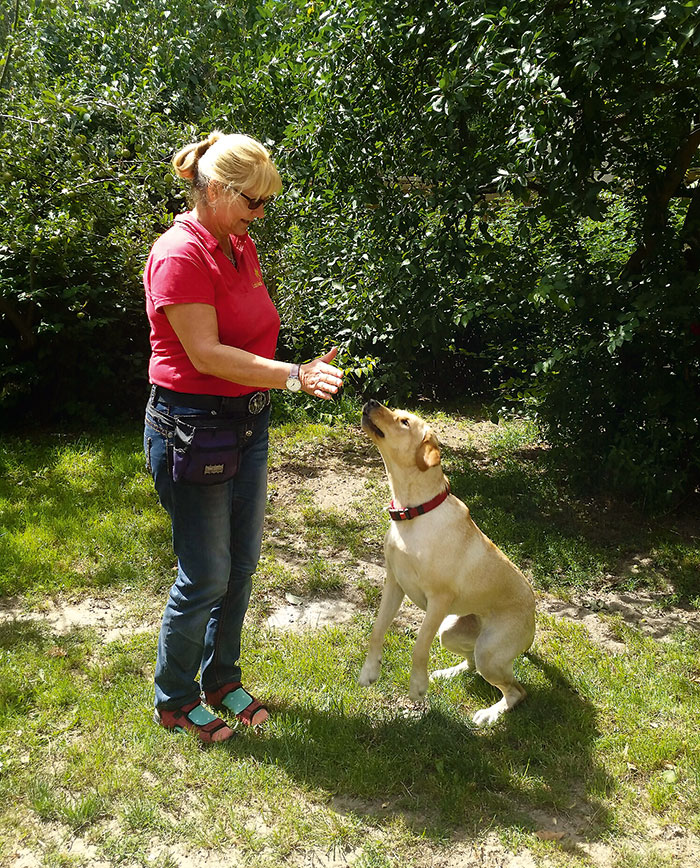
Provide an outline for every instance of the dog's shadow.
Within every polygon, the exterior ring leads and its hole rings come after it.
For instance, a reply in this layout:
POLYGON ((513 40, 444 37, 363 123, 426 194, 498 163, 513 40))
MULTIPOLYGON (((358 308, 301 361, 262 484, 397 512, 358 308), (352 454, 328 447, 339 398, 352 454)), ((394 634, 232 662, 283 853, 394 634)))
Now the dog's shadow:
MULTIPOLYGON (((391 824, 398 817, 417 834, 443 840, 446 834, 468 840, 490 828, 541 830, 544 816, 566 818, 571 831, 569 846, 602 837, 613 825, 613 817, 600 799, 611 786, 605 770, 594 760, 594 747, 598 734, 594 707, 574 690, 558 670, 531 652, 525 665, 540 673, 525 703, 490 728, 478 729, 470 721, 470 711, 464 710, 435 683, 431 686, 428 702, 421 708, 398 708, 389 698, 368 700, 362 713, 348 711, 328 694, 323 708, 299 704, 272 706, 273 716, 269 726, 259 737, 233 740, 232 751, 281 767, 295 782, 328 792, 332 810, 370 819, 372 823, 391 824)), ((498 698, 495 691, 478 676, 467 674, 454 679, 452 689, 474 704, 489 704, 498 698)))

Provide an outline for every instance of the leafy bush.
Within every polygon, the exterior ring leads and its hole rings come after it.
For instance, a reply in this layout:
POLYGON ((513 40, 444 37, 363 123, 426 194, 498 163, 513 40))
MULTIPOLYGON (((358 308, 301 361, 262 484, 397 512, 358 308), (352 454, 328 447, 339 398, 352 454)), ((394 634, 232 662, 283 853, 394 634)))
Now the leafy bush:
POLYGON ((209 17, 217 5, 192 3, 143 5, 125 0, 86 2, 59 0, 21 10, 10 45, 0 121, 0 160, 3 169, 2 232, 0 239, 0 350, 0 402, 6 410, 22 406, 25 415, 75 417, 132 407, 144 397, 148 342, 140 276, 150 243, 183 206, 183 196, 167 166, 174 148, 197 133, 195 125, 213 81, 208 50, 213 33, 222 31, 223 23, 209 17))
POLYGON ((674 2, 661 7, 646 1, 535 4, 514 0, 508 4, 363 2, 346 15, 340 2, 328 4, 320 15, 306 80, 318 84, 305 121, 284 131, 292 168, 303 160, 315 232, 298 219, 306 247, 291 249, 301 279, 306 254, 323 269, 293 302, 298 341, 339 328, 368 385, 398 397, 430 387, 432 394, 501 386, 503 398, 534 405, 552 443, 578 473, 655 504, 693 490, 697 480, 697 318, 700 260, 700 192, 692 166, 700 143, 699 16, 693 3, 674 2), (467 359, 468 383, 459 377, 461 359, 467 359), (318 38, 331 49, 318 51, 318 38))

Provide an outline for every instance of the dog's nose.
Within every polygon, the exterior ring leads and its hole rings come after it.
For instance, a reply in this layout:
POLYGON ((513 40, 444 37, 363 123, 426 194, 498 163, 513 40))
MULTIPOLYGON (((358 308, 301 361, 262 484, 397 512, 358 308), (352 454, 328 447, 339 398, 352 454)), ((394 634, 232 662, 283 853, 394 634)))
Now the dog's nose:
POLYGON ((366 411, 373 409, 377 407, 381 406, 379 402, 374 399, 369 399, 371 400, 367 401, 363 409, 366 411))

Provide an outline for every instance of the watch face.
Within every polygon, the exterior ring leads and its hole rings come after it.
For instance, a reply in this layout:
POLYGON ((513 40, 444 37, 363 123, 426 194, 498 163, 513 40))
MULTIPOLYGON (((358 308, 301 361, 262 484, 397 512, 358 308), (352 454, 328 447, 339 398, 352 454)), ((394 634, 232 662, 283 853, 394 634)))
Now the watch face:
POLYGON ((297 378, 289 377, 286 382, 287 389, 293 392, 298 392, 301 388, 301 381, 297 378))

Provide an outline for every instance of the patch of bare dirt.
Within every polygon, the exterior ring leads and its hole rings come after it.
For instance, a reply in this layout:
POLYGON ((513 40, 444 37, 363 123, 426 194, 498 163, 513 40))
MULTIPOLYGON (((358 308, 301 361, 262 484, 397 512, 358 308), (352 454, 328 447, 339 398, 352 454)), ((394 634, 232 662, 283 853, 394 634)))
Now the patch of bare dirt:
POLYGON ((565 600, 547 595, 539 594, 538 606, 540 610, 556 617, 570 619, 582 623, 595 643, 612 653, 623 653, 627 646, 618 637, 614 628, 614 621, 618 620, 659 641, 667 641, 677 629, 685 628, 700 632, 700 614, 697 610, 665 606, 663 594, 646 591, 629 592, 598 592, 594 594, 585 594, 565 600))
MULTIPOLYGON (((615 654, 625 653, 626 645, 617 635, 613 621, 618 620, 660 641, 666 641, 677 629, 685 628, 700 632, 700 614, 695 610, 659 608, 659 596, 649 592, 604 593, 565 600, 540 593, 538 600, 538 610, 555 617, 576 621, 583 625, 594 643, 615 654)), ((65 635, 76 629, 90 629, 95 631, 103 641, 110 642, 128 635, 156 630, 160 619, 155 614, 147 620, 138 622, 125 618, 122 609, 111 600, 89 597, 77 602, 53 601, 46 610, 28 612, 16 601, 0 601, 0 624, 18 623, 39 625, 57 635, 65 635)), ((349 592, 343 595, 323 598, 298 596, 288 593, 267 618, 267 626, 272 629, 298 631, 308 629, 315 630, 337 624, 346 623, 367 609, 358 594, 349 592)), ((382 567, 370 562, 363 562, 352 570, 379 588, 383 584, 384 571, 382 567)), ((407 601, 399 614, 399 625, 418 629, 423 613, 407 601)))
POLYGON ((10 599, 0 600, 0 624, 35 624, 59 636, 67 634, 76 629, 94 629, 103 641, 108 642, 121 638, 125 634, 132 634, 151 631, 157 623, 154 615, 146 620, 136 621, 126 615, 118 600, 103 598, 87 597, 80 600, 48 600, 38 611, 29 611, 18 600, 10 599))
POLYGON ((288 603, 277 610, 267 618, 267 624, 270 628, 282 630, 319 629, 327 626, 348 622, 358 613, 358 607, 355 603, 342 599, 313 599, 307 600, 287 593, 286 598, 288 603))
MULTIPOLYGON (((631 837, 612 844, 587 839, 574 818, 543 814, 531 817, 540 824, 535 834, 542 841, 555 843, 561 851, 572 855, 593 868, 619 868, 630 853, 647 855, 650 863, 696 868, 700 865, 700 839, 677 826, 662 827, 651 825, 643 837, 631 837)), ((562 865, 560 854, 548 856, 525 847, 509 850, 495 832, 489 832, 479 841, 454 839, 439 845, 426 843, 411 859, 411 868, 555 868, 562 865)), ((88 868, 112 868, 118 862, 102 858, 96 845, 89 840, 56 823, 45 823, 42 832, 41 855, 31 846, 20 844, 9 855, 8 868, 41 868, 48 852, 60 853, 61 864, 73 864, 88 868)), ((194 844, 168 843, 154 838, 148 854, 149 864, 188 868, 206 865, 210 868, 237 868, 252 864, 249 855, 239 847, 222 845, 214 849, 202 848, 194 844)), ((314 847, 292 853, 283 862, 289 868, 346 868, 367 863, 364 848, 337 845, 329 849, 314 847)), ((387 815, 386 805, 366 803, 356 799, 344 800, 334 799, 329 806, 339 814, 354 814, 382 818, 387 815)), ((260 818, 244 824, 252 833, 263 836, 275 831, 260 818)), ((264 851, 255 859, 266 865, 274 864, 274 851, 264 851)), ((118 864, 124 868, 138 868, 137 863, 119 857, 118 864)), ((372 838, 380 842, 383 836, 380 826, 372 826, 372 838)), ((110 825, 118 828, 114 820, 110 825)))
POLYGON ((307 459, 303 456, 287 459, 278 466, 273 466, 269 473, 270 500, 274 503, 284 503, 293 506, 303 493, 309 493, 318 508, 343 512, 366 494, 368 481, 375 481, 380 477, 383 466, 380 456, 364 450, 358 434, 358 445, 351 453, 352 461, 348 452, 341 454, 326 446, 315 446, 313 455, 307 459))

